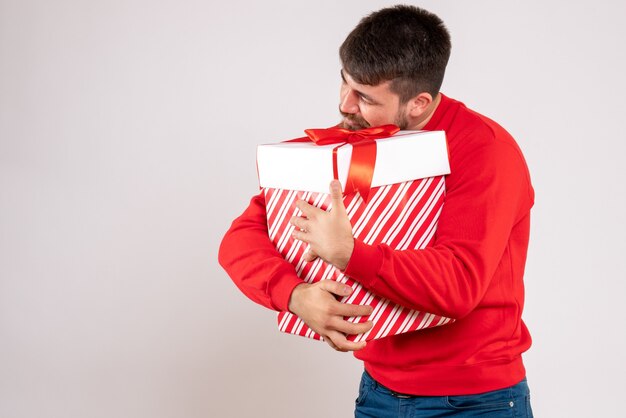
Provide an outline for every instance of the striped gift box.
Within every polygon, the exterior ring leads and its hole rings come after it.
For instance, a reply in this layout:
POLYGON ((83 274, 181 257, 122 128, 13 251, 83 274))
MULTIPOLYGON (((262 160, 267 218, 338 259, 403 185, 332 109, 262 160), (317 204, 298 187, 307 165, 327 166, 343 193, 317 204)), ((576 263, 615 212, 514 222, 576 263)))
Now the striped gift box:
MULTIPOLYGON (((371 319, 374 325, 368 333, 346 336, 353 341, 370 340, 450 323, 450 319, 429 313, 408 309, 376 295, 358 283, 358 277, 347 277, 334 267, 318 258, 311 262, 305 262, 303 256, 307 250, 307 244, 292 238, 293 227, 289 222, 292 216, 300 216, 301 212, 294 206, 298 198, 324 210, 332 210, 330 194, 317 191, 292 190, 275 187, 264 187, 269 237, 283 257, 293 265, 299 277, 310 283, 322 280, 335 280, 353 287, 353 293, 340 301, 347 303, 371 305, 374 309, 370 317, 349 317, 348 321, 361 322, 371 319)), ((344 201, 355 237, 370 245, 382 243, 399 250, 425 248, 432 241, 443 205, 445 193, 445 179, 443 175, 448 173, 449 168, 434 170, 436 175, 374 187, 370 191, 369 201, 365 202, 358 193, 344 196, 344 201)), ((320 336, 308 327, 300 318, 289 312, 280 312, 277 317, 280 331, 320 340, 320 336)), ((439 141, 443 138, 445 156, 440 151, 435 155, 422 155, 414 162, 419 164, 419 158, 444 159, 447 167, 447 152, 445 146, 445 136, 441 133, 439 141)), ((268 169, 258 162, 259 171, 268 169)), ((411 136, 419 138, 419 133, 411 136)))

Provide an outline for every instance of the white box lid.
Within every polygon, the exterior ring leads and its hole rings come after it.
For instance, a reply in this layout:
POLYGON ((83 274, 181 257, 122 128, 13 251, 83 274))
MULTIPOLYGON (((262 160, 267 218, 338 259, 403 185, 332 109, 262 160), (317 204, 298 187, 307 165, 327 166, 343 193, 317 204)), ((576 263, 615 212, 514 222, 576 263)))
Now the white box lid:
MULTIPOLYGON (((257 149, 257 165, 260 187, 328 193, 330 183, 333 179, 333 149, 342 144, 323 145, 319 146, 311 142, 283 142, 279 143, 259 145, 257 149)), ((450 170, 445 131, 401 131, 391 137, 377 140, 376 161, 371 188, 429 177, 449 174, 450 170)), ((352 150, 350 143, 338 148, 337 153, 338 178, 345 189, 352 150)))

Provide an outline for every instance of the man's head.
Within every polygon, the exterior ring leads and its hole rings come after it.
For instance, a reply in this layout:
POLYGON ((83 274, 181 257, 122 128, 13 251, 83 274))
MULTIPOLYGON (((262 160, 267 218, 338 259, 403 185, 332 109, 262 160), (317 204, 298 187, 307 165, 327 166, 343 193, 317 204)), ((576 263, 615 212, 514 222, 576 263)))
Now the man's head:
POLYGON ((451 48, 450 36, 442 21, 434 14, 413 6, 400 5, 383 9, 366 16, 348 36, 340 48, 340 56, 343 67, 340 111, 344 117, 344 126, 354 129, 394 122, 404 129, 414 128, 432 107, 433 101, 437 98, 443 79, 451 48))

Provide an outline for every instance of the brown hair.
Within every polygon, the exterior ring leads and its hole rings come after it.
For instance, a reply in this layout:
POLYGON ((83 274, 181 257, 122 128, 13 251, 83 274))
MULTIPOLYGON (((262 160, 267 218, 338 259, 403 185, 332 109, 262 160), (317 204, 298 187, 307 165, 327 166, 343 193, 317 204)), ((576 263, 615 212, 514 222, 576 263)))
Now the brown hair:
POLYGON ((385 81, 391 81, 390 89, 399 96, 402 104, 420 93, 426 92, 435 97, 439 91, 442 83, 451 48, 450 36, 443 22, 438 16, 418 7, 406 5, 398 5, 382 9, 363 18, 344 41, 339 50, 343 68, 359 84, 376 85, 385 81))

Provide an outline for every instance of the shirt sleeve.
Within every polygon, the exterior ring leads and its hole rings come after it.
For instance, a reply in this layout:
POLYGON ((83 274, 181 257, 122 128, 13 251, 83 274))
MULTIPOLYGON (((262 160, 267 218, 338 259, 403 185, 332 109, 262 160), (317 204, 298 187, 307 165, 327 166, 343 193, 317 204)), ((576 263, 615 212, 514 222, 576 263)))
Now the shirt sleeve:
POLYGON ((371 246, 357 240, 350 260, 344 272, 377 294, 409 308, 433 313, 456 319, 464 317, 476 307, 484 296, 509 242, 515 225, 523 216, 528 216, 533 198, 527 168, 519 149, 509 143, 494 140, 463 152, 462 158, 451 159, 452 173, 446 179, 447 190, 433 245, 422 250, 397 250, 381 244, 371 246))
POLYGON ((304 282, 296 275, 294 267, 282 257, 269 238, 263 192, 251 199, 249 206, 239 217, 235 219, 223 238, 219 250, 218 259, 220 264, 229 275, 237 287, 251 300, 273 310, 282 311, 288 310, 289 299, 294 287, 304 282))

